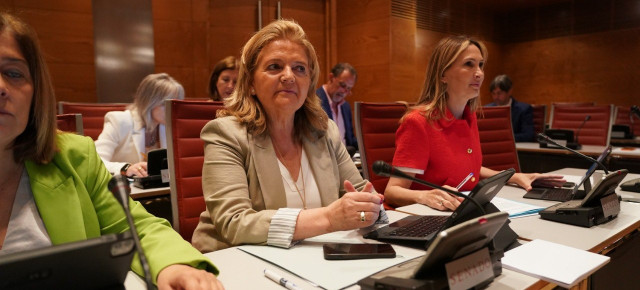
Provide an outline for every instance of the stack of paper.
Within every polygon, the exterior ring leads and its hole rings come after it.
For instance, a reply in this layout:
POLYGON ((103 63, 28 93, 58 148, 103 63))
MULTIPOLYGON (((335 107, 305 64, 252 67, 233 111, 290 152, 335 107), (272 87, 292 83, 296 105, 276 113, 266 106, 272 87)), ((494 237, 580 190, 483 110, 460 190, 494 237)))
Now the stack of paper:
POLYGON ((541 279, 558 285, 566 288, 570 288, 596 271, 610 261, 609 257, 562 245, 542 240, 534 240, 505 253, 502 262, 504 268, 508 269, 541 279))

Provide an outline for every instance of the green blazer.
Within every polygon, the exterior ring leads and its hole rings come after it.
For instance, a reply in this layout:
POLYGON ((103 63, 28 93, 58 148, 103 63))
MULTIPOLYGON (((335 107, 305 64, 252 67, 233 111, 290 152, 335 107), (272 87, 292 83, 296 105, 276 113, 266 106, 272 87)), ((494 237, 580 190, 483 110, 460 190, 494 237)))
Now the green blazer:
MULTIPOLYGON (((54 245, 93 238, 112 233, 122 233, 129 229, 123 209, 116 199, 108 189, 107 185, 112 176, 107 170, 96 151, 94 143, 90 138, 68 133, 58 133, 57 138, 57 146, 59 151, 49 164, 37 164, 29 161, 25 162, 35 202, 48 234, 54 245)), ((186 264, 218 274, 218 270, 210 261, 177 234, 166 220, 153 216, 146 211, 141 204, 130 199, 129 203, 142 245, 150 265, 153 280, 157 281, 158 272, 167 266, 174 264, 186 264)), ((137 255, 132 261, 132 270, 139 274, 143 274, 137 255)))

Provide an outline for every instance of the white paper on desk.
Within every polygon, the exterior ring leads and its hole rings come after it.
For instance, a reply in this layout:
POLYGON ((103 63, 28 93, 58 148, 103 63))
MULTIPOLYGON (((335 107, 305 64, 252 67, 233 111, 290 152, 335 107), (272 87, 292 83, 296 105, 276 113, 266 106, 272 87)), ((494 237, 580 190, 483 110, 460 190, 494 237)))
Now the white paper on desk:
POLYGON ((570 288, 609 262, 610 258, 606 256, 597 254, 571 247, 550 242, 543 240, 534 240, 505 253, 502 259, 502 264, 505 268, 541 279, 558 285, 566 288, 570 288))
POLYGON ((328 289, 341 289, 354 284, 361 279, 387 268, 425 254, 425 250, 419 250, 397 246, 393 246, 396 252, 396 258, 390 259, 331 260, 325 260, 323 254, 322 243, 303 241, 302 243, 288 249, 266 246, 247 245, 238 247, 239 249, 264 260, 274 264, 296 275, 322 287, 328 289))

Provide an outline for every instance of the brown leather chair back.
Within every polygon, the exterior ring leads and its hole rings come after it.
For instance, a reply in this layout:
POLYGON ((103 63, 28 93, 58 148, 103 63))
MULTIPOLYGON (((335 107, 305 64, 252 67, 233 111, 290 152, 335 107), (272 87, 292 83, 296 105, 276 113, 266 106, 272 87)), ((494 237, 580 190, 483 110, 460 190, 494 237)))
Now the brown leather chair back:
POLYGON ((173 226, 185 240, 190 241, 193 233, 199 221, 200 214, 206 209, 202 188, 202 170, 204 158, 204 143, 200 138, 200 133, 205 124, 215 118, 217 110, 223 108, 223 104, 219 102, 182 100, 166 100, 165 105, 166 111, 167 153, 170 175, 171 202, 172 206, 173 226))
POLYGON ((541 105, 532 105, 533 111, 533 115, 534 131, 536 135, 539 133, 543 133, 546 125, 547 114, 546 109, 547 106, 543 104, 539 104, 541 105))
POLYGON ((57 122, 57 129, 62 131, 75 133, 81 135, 83 135, 82 115, 78 114, 60 114, 56 116, 57 122))
POLYGON ((613 114, 614 110, 613 105, 576 106, 557 106, 554 104, 551 109, 551 115, 550 128, 555 129, 566 129, 573 130, 579 144, 588 145, 593 145, 608 146, 611 132, 613 114), (584 123, 582 129, 578 132, 578 128, 584 123), (584 122, 587 116, 591 116, 589 120, 584 122))
POLYGON ((84 135, 90 137, 94 140, 96 140, 102 131, 104 123, 104 117, 107 112, 114 111, 124 111, 129 104, 125 103, 87 103, 65 102, 58 102, 58 114, 70 114, 68 113, 76 114, 74 113, 81 114, 83 123, 84 135))
POLYGON ((511 108, 508 106, 499 106, 495 107, 484 107, 477 112, 479 133, 483 159, 482 166, 499 171, 511 168, 515 168, 516 172, 520 172, 519 160, 515 144, 515 140, 511 120, 511 108))
POLYGON ((373 185, 376 191, 380 193, 384 192, 388 181, 388 177, 380 177, 373 173, 372 168, 373 161, 381 160, 391 164, 395 151, 395 134, 399 126, 399 121, 407 110, 407 105, 400 103, 377 103, 355 102, 355 110, 356 136, 358 141, 364 178, 369 180, 373 185))

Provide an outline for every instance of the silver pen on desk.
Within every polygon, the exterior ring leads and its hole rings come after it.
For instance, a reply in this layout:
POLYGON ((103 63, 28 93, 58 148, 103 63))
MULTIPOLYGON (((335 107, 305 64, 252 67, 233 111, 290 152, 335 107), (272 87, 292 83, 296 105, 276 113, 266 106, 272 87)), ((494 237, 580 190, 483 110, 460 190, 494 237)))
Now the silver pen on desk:
POLYGON ((292 282, 269 270, 265 269, 264 270, 264 275, 271 280, 281 285, 287 289, 292 290, 303 290, 292 282))
POLYGON ((462 180, 462 181, 456 188, 456 190, 460 190, 464 184, 470 180, 473 175, 473 172, 469 173, 466 178, 462 180))

